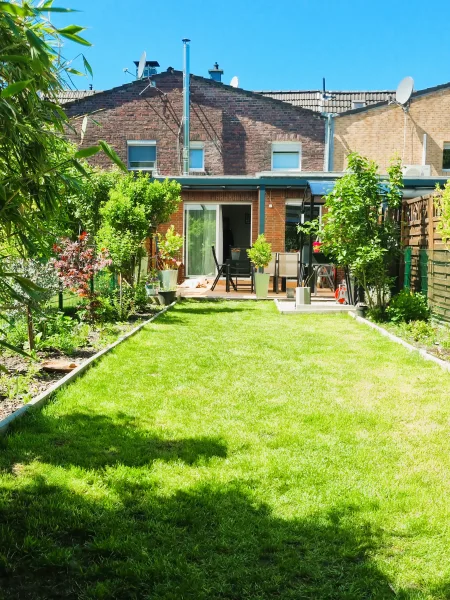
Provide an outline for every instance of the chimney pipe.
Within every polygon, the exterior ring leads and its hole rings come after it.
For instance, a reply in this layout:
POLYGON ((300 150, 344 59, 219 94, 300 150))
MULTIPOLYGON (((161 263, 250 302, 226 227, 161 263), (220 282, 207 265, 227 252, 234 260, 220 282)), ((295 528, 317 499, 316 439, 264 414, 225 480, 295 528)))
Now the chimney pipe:
POLYGON ((189 157, 190 135, 190 50, 189 39, 186 38, 182 40, 184 47, 184 57, 183 80, 183 175, 189 175, 189 157))
POLYGON ((210 75, 210 78, 215 81, 221 83, 222 81, 223 70, 219 69, 219 65, 216 61, 213 68, 208 71, 210 75))

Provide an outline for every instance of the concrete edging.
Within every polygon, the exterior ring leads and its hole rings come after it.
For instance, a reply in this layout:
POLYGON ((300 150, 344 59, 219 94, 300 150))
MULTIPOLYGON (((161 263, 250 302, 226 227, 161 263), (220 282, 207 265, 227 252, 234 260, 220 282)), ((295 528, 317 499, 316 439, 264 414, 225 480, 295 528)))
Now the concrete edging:
POLYGON ((138 332, 146 325, 147 325, 163 314, 176 304, 176 300, 164 308, 156 314, 116 340, 116 341, 104 348, 91 357, 84 363, 76 368, 29 402, 18 409, 0 421, 0 436, 5 434, 10 424, 30 410, 38 408, 46 404, 55 392, 64 387, 86 371, 95 361, 138 332))
POLYGON ((362 317, 360 317, 353 313, 349 312, 348 314, 357 321, 366 325, 377 331, 394 342, 401 345, 411 352, 413 351, 417 352, 426 360, 433 362, 445 370, 450 373, 450 362, 442 360, 423 349, 417 347, 407 342, 401 338, 391 333, 382 327, 362 317))

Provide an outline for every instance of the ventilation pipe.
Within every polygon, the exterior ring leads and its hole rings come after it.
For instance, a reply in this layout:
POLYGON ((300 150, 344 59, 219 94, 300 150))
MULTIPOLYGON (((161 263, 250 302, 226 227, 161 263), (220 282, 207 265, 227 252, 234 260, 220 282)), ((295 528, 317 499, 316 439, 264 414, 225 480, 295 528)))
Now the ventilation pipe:
POLYGON ((184 45, 184 57, 183 80, 183 175, 189 175, 189 157, 190 135, 190 69, 190 40, 185 38, 182 41, 184 45))
POLYGON ((422 165, 426 165, 427 145, 427 135, 425 132, 423 135, 422 160, 422 165))

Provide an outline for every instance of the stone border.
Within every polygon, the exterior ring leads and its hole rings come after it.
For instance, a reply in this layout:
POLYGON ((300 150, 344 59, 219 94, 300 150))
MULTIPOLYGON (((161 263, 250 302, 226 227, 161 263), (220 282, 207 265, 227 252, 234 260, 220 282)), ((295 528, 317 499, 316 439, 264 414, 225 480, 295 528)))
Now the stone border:
POLYGON ((374 329, 392 341, 403 346, 409 351, 413 351, 417 352, 426 360, 433 362, 439 366, 444 370, 450 372, 450 362, 442 360, 423 349, 417 347, 407 342, 401 338, 393 334, 382 327, 364 318, 360 317, 353 313, 349 312, 348 314, 358 322, 362 323, 374 329))
POLYGON ((164 308, 156 314, 119 338, 114 342, 98 352, 43 392, 21 407, 0 421, 0 436, 5 434, 11 423, 22 416, 30 410, 38 408, 46 404, 55 392, 64 387, 86 371, 94 362, 124 341, 134 335, 144 327, 153 321, 176 304, 176 300, 164 308))

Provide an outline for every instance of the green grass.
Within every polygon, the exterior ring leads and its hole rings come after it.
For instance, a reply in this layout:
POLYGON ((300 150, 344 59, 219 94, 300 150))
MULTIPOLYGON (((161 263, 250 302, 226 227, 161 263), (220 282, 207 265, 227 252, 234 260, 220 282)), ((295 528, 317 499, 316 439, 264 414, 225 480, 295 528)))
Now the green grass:
POLYGON ((450 375, 344 315, 279 315, 273 303, 187 302, 180 304, 111 353, 47 407, 19 421, 0 447, 0 599, 81 599, 215 600, 310 599, 425 599, 450 597, 450 375))

